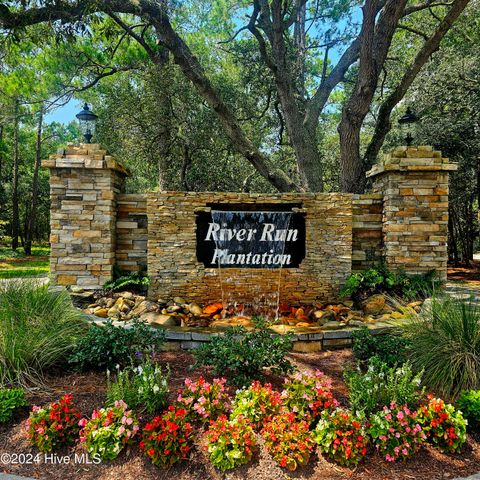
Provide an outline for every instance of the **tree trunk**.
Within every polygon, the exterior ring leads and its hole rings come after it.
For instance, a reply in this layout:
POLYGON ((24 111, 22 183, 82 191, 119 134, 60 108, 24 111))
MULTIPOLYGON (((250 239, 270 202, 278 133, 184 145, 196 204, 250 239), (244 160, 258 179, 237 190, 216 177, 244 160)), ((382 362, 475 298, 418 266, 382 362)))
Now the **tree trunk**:
POLYGON ((0 125, 0 188, 4 188, 2 187, 3 173, 3 149, 2 151, 3 136, 4 126, 2 125, 0 125))
POLYGON ((31 255, 31 250, 34 233, 38 200, 38 177, 41 160, 42 134, 43 126, 43 107, 39 110, 38 118, 36 138, 35 161, 32 183, 32 189, 30 206, 28 220, 26 224, 24 250, 26 255, 31 255))
POLYGON ((12 210, 11 233, 12 238, 11 241, 11 246, 14 251, 18 248, 19 224, 19 214, 18 191, 18 185, 19 181, 18 177, 19 171, 19 105, 18 100, 15 100, 14 113, 14 117, 13 162, 12 194, 12 210))

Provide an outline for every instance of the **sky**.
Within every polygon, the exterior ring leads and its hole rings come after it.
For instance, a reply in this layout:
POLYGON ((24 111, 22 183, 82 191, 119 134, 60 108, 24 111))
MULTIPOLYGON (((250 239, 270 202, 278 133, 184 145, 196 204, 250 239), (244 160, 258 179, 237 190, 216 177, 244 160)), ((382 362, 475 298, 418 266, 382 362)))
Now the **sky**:
POLYGON ((64 106, 60 107, 46 115, 45 120, 48 124, 54 121, 66 124, 75 119, 75 115, 82 109, 82 102, 76 99, 72 99, 67 103, 64 106))

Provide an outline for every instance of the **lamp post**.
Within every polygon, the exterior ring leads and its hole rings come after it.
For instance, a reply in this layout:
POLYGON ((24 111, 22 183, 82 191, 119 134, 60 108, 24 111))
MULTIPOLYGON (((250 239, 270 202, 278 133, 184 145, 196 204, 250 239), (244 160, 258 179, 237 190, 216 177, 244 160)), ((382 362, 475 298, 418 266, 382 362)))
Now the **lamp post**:
POLYGON ((405 139, 407 146, 411 146, 414 138, 413 138, 410 125, 414 124, 418 119, 417 115, 412 111, 410 107, 407 107, 406 113, 398 120, 398 122, 403 131, 407 130, 406 131, 405 139))
POLYGON ((87 144, 91 143, 91 139, 92 139, 95 128, 95 123, 99 117, 91 111, 87 103, 85 103, 82 110, 76 115, 77 120, 78 119, 80 124, 80 128, 87 144))

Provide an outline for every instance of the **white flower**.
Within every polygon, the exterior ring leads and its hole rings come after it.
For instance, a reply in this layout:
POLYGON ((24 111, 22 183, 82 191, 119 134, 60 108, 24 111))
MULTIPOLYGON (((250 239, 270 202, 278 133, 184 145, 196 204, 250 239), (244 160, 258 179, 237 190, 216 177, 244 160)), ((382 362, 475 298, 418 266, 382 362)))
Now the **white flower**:
POLYGON ((158 385, 154 385, 153 388, 153 392, 156 393, 160 390, 159 386, 158 385))

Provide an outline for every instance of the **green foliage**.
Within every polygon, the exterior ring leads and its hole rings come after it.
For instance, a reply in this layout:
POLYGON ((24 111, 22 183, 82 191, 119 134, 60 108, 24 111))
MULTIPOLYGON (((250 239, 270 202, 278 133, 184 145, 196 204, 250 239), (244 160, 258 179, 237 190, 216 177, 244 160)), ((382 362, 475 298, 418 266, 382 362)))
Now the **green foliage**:
POLYGON ((409 352, 413 367, 418 371, 424 370, 423 381, 426 387, 447 398, 455 398, 465 389, 478 389, 480 385, 480 311, 477 305, 471 300, 447 299, 433 299, 430 305, 421 316, 415 316, 404 328, 411 345, 409 352))
POLYGON ((121 370, 118 368, 114 381, 111 380, 109 371, 107 369, 107 406, 113 406, 115 401, 122 400, 126 402, 131 408, 136 409, 141 406, 142 410, 151 415, 164 409, 167 404, 167 398, 169 391, 168 383, 170 376, 170 370, 168 365, 164 372, 159 364, 147 360, 138 366, 121 370))
POLYGON ((77 341, 84 338, 87 328, 80 311, 74 308, 67 292, 63 291, 59 292, 49 291, 47 284, 40 286, 34 282, 8 282, 0 286, 0 385, 11 384, 25 385, 39 382, 44 372, 55 366, 64 366, 69 355, 73 350, 77 341))
POLYGON ((368 328, 364 327, 352 333, 352 337, 353 345, 352 349, 356 359, 362 362, 366 362, 373 357, 377 357, 386 364, 391 367, 402 364, 407 360, 406 353, 408 342, 403 336, 388 333, 381 335, 373 335, 368 328))
POLYGON ((443 452, 454 453, 460 451, 466 440, 466 422, 461 412, 455 409, 453 405, 447 404, 441 399, 430 397, 428 404, 420 407, 418 411, 418 419, 423 426, 424 431, 427 436, 427 440, 443 452))
POLYGON ((462 413, 464 417, 468 422, 468 430, 476 433, 477 435, 480 434, 480 390, 469 390, 467 391, 463 391, 459 397, 457 403, 457 407, 462 413))
POLYGON ((400 404, 405 404, 413 408, 417 406, 423 394, 423 390, 420 388, 421 380, 421 374, 414 375, 411 366, 409 362, 404 363, 401 367, 391 367, 381 362, 377 357, 373 357, 368 361, 368 370, 364 373, 359 369, 345 369, 344 376, 349 392, 349 399, 352 410, 356 412, 362 412, 368 415, 393 402, 400 404))
POLYGON ((261 379, 266 368, 270 368, 272 372, 282 374, 288 373, 294 369, 290 361, 286 358, 292 347, 291 335, 277 335, 273 336, 269 331, 263 330, 246 331, 243 327, 228 328, 223 335, 215 337, 209 342, 199 347, 195 352, 197 366, 213 366, 215 375, 221 376, 226 375, 232 384, 240 386, 248 385, 253 379, 261 379))
POLYGON ((315 439, 319 446, 320 451, 341 465, 350 466, 355 466, 366 455, 369 439, 365 425, 365 419, 361 416, 356 416, 350 411, 338 408, 332 412, 326 411, 322 413, 318 424, 315 430, 315 439))
POLYGON ((431 295, 440 284, 435 271, 433 270, 424 274, 408 275, 401 270, 394 273, 390 271, 383 265, 370 268, 362 272, 352 273, 347 279, 345 284, 340 293, 342 297, 351 297, 355 299, 362 299, 375 293, 384 292, 400 296, 407 299, 424 298, 431 295))
POLYGON ((118 364, 120 367, 129 365, 136 354, 140 354, 158 351, 164 341, 164 331, 151 329, 148 324, 136 319, 129 328, 115 327, 110 320, 103 325, 91 325, 86 335, 81 338, 69 360, 71 364, 82 370, 114 370, 118 364))
POLYGON ((130 443, 139 430, 139 426, 138 421, 133 412, 127 406, 122 400, 115 402, 113 407, 93 411, 91 420, 83 419, 78 424, 83 427, 80 433, 80 440, 84 445, 88 453, 94 457, 98 457, 105 460, 114 460, 125 446, 130 443))
POLYGON ((114 280, 109 281, 104 284, 103 288, 107 290, 118 291, 130 289, 138 291, 144 290, 150 284, 150 280, 146 272, 140 271, 120 276, 114 280))
POLYGON ((18 408, 25 407, 29 405, 27 400, 23 389, 15 388, 13 389, 0 389, 0 424, 8 422, 12 418, 14 413, 18 408))
POLYGON ((209 429, 206 433, 208 451, 212 464, 217 468, 223 471, 230 470, 240 465, 246 464, 252 459, 254 450, 256 449, 256 440, 254 432, 250 425, 249 421, 240 416, 230 420, 224 415, 211 422, 209 429))

